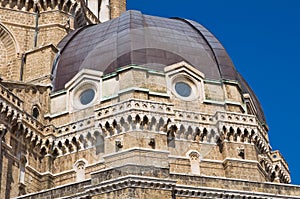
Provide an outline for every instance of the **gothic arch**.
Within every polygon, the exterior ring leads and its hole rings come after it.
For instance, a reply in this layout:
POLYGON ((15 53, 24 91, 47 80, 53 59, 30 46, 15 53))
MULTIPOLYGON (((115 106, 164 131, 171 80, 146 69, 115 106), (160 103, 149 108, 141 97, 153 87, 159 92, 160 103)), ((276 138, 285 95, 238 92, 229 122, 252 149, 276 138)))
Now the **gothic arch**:
POLYGON ((1 23, 0 24, 0 72, 3 74, 7 74, 8 70, 10 69, 6 68, 11 64, 13 64, 13 62, 17 57, 20 51, 18 44, 12 33, 1 23))
POLYGON ((0 40, 6 48, 10 56, 11 55, 15 55, 15 56, 20 53, 20 49, 18 44, 15 38, 11 32, 5 27, 5 25, 0 22, 0 40))

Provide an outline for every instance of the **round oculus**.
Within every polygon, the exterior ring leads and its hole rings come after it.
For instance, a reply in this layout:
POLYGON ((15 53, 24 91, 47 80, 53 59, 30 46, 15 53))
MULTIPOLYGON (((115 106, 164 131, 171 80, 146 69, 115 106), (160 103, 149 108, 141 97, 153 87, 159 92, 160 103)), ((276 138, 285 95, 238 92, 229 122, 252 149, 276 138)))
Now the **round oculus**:
POLYGON ((185 82, 176 82, 175 86, 175 90, 179 96, 180 95, 182 97, 189 97, 191 95, 192 91, 192 89, 190 85, 185 82))
POLYGON ((79 98, 80 102, 82 105, 86 105, 92 102, 95 96, 95 91, 92 89, 88 89, 84 90, 80 95, 79 98))

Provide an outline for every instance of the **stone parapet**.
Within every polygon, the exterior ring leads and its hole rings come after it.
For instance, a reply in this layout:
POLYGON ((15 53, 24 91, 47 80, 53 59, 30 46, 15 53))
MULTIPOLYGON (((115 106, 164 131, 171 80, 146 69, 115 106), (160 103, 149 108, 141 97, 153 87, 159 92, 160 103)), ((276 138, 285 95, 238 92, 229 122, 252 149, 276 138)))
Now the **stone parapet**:
POLYGON ((262 183, 250 181, 224 178, 186 175, 171 173, 160 168, 130 165, 125 165, 117 168, 103 170, 93 173, 91 178, 81 183, 75 183, 39 192, 18 197, 16 198, 26 198, 30 199, 37 198, 47 198, 51 196, 53 198, 79 198, 83 199, 90 198, 106 198, 114 193, 124 193, 124 190, 129 189, 141 199, 152 198, 170 198, 170 196, 178 198, 212 198, 230 198, 265 199, 269 198, 280 199, 295 199, 300 198, 300 186, 272 183, 262 183), (156 197, 158 192, 161 193, 160 197, 156 197), (147 195, 145 193, 147 189, 147 195))

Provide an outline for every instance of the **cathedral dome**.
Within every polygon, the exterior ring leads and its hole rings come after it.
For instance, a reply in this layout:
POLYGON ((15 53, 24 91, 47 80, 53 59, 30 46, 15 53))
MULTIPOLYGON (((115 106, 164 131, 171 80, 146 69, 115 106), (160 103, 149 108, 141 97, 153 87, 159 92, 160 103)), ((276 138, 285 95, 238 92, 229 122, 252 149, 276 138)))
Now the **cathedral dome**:
POLYGON ((193 21, 179 18, 171 18, 171 19, 145 15, 138 11, 127 11, 118 18, 96 25, 89 25, 76 30, 63 39, 58 46, 60 50, 59 55, 54 63, 53 76, 53 91, 64 89, 66 83, 70 80, 83 69, 89 69, 103 72, 104 75, 114 72, 119 68, 130 65, 138 65, 153 71, 164 71, 164 67, 177 63, 181 61, 185 61, 204 74, 206 79, 213 80, 226 80, 238 82, 243 93, 248 93, 255 106, 256 114, 261 122, 265 123, 264 115, 261 107, 255 95, 244 79, 240 75, 236 70, 230 58, 221 43, 208 30, 198 23, 193 21))

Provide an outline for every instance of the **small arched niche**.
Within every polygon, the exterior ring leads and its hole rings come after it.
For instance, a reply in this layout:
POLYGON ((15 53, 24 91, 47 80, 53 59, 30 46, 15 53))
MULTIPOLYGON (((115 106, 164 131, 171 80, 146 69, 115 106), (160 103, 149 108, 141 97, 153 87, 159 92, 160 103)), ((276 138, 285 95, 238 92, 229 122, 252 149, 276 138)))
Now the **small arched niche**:
POLYGON ((189 151, 187 154, 189 158, 191 167, 191 173, 194 175, 200 175, 200 155, 198 151, 189 151))
POLYGON ((20 168, 19 179, 19 183, 24 184, 25 184, 25 168, 27 163, 27 159, 23 154, 20 159, 19 168, 20 168))
POLYGON ((87 160, 83 159, 80 159, 76 161, 73 167, 76 173, 76 182, 79 182, 85 180, 85 169, 88 163, 87 160))

